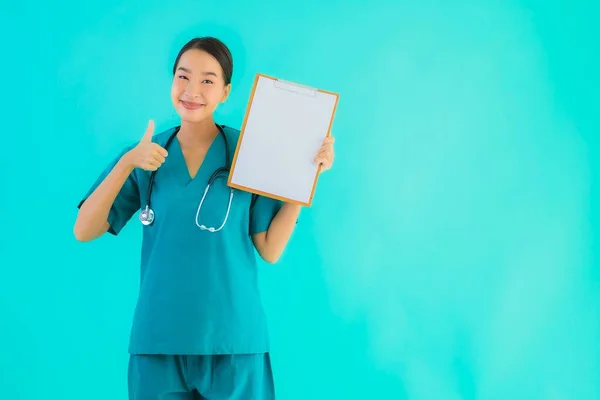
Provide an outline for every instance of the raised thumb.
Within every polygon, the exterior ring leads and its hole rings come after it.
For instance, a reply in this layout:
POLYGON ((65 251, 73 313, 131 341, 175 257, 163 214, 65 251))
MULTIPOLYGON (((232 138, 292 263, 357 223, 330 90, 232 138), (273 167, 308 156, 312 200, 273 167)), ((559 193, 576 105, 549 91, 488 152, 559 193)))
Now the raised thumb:
POLYGON ((152 140, 152 138, 154 133, 155 125, 153 120, 149 120, 149 122, 145 132, 143 136, 141 141, 144 142, 150 143, 152 140))

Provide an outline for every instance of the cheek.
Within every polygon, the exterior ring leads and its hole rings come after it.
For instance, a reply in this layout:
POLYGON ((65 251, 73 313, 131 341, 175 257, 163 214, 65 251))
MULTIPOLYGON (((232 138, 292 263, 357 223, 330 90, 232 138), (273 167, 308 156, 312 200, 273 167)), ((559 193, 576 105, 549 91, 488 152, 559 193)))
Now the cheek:
POLYGON ((171 90, 171 95, 174 100, 178 99, 184 91, 185 89, 185 85, 180 81, 177 80, 172 83, 171 90))
POLYGON ((215 88, 206 94, 208 98, 211 105, 216 106, 221 102, 222 96, 223 95, 222 91, 216 88, 215 88))

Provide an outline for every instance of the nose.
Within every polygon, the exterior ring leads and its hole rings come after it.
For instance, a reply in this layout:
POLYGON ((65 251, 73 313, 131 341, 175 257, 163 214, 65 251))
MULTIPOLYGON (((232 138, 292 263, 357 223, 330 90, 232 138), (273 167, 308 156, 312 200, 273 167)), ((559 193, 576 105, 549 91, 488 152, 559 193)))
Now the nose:
POLYGON ((194 85, 194 83, 190 81, 185 89, 185 94, 189 96, 195 98, 197 98, 201 97, 201 85, 194 85))

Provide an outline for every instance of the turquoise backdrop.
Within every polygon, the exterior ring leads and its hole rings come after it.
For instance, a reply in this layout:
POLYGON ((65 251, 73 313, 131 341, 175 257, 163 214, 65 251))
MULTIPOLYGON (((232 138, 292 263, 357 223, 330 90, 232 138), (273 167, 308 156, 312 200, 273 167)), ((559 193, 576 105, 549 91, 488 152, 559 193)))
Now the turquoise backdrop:
POLYGON ((134 219, 118 238, 106 237, 91 243, 76 243, 72 231, 78 201, 107 162, 125 145, 140 138, 150 117, 163 129, 175 120, 169 97, 171 65, 180 46, 194 35, 217 35, 233 48, 235 63, 232 97, 218 112, 220 123, 240 126, 255 73, 259 72, 341 93, 333 130, 336 139, 336 164, 320 180, 313 207, 306 210, 280 265, 261 265, 261 282, 272 335, 274 368, 279 399, 470 400, 592 400, 600 398, 600 115, 598 111, 600 37, 598 1, 339 1, 117 1, 3 2, 0 8, 1 83, 0 229, 0 398, 28 400, 126 399, 127 342, 139 275, 140 226, 134 219))

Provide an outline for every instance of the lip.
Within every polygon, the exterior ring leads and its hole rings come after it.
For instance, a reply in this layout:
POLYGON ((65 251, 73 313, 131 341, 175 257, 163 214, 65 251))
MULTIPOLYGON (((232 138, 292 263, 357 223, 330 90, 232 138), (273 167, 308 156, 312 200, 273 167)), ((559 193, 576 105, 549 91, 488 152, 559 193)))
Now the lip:
POLYGON ((195 110, 199 109, 204 106, 204 104, 186 101, 180 100, 180 101, 184 108, 185 108, 189 110, 195 110))

